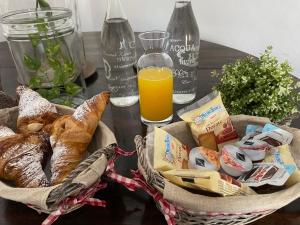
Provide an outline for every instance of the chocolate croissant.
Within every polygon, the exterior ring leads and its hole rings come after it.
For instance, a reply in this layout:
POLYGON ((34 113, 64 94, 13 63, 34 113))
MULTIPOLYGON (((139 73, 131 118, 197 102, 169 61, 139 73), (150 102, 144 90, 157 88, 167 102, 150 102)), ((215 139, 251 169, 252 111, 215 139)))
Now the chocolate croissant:
POLYGON ((42 187, 49 186, 49 182, 42 168, 42 164, 44 152, 48 147, 45 141, 44 142, 44 137, 36 134, 27 135, 21 134, 16 134, 10 129, 4 126, 0 126, 0 178, 10 181, 14 182, 17 187, 32 188, 42 187))
POLYGON ((61 117, 54 122, 51 132, 50 141, 53 152, 51 159, 51 169, 52 175, 51 180, 51 184, 54 185, 61 183, 68 175, 81 161, 85 155, 88 146, 91 141, 98 123, 109 99, 109 95, 107 92, 103 92, 86 101, 75 110, 74 114, 61 117))
POLYGON ((31 133, 43 131, 47 133, 49 130, 52 123, 58 118, 58 114, 55 105, 51 103, 40 95, 40 94, 28 88, 23 86, 19 86, 16 91, 19 98, 19 115, 17 120, 17 124, 18 132, 26 134, 31 133))

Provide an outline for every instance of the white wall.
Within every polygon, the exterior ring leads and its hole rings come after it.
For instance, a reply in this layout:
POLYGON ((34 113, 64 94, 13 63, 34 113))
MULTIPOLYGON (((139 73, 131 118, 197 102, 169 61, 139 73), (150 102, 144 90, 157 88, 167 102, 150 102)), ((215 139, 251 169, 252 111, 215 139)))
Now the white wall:
MULTIPOLYGON (((300 76, 300 0, 228 0, 224 1, 220 0, 192 0, 194 10, 199 26, 202 39, 218 43, 244 51, 254 55, 258 55, 269 45, 274 46, 274 53, 281 60, 287 60, 291 63, 295 70, 294 74, 300 76)), ((122 0, 127 15, 132 26, 135 31, 142 31, 154 29, 165 29, 170 18, 173 8, 175 0, 122 0)), ((79 2, 83 31, 101 30, 106 8, 106 0, 78 0, 79 2)))

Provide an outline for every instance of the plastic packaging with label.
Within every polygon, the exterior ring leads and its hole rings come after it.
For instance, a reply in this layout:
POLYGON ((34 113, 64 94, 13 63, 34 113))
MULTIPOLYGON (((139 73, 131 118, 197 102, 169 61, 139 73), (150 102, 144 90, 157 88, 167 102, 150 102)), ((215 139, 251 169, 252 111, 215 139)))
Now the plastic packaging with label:
POLYGON ((218 92, 213 92, 206 96, 195 103, 180 110, 178 112, 179 117, 190 125, 193 136, 195 140, 199 146, 203 146, 214 150, 218 150, 218 145, 238 138, 236 131, 232 124, 231 120, 227 111, 223 104, 220 93, 218 92))
POLYGON ((249 138, 249 140, 237 142, 236 144, 239 148, 241 150, 249 156, 252 161, 259 161, 264 159, 266 155, 266 153, 270 148, 269 144, 266 143, 266 142, 259 140, 250 140, 249 138))
POLYGON ((206 171, 194 169, 184 170, 176 169, 178 170, 173 170, 167 171, 162 173, 164 177, 173 183, 180 186, 197 190, 202 190, 212 192, 219 194, 223 196, 244 195, 252 195, 257 193, 247 186, 242 184, 238 181, 228 175, 222 174, 216 171, 206 171))
POLYGON ((291 176, 285 185, 289 187, 299 182, 300 182, 300 171, 298 168, 292 155, 289 148, 289 145, 284 145, 275 148, 271 148, 273 149, 267 153, 266 157, 263 161, 263 162, 268 163, 276 163, 282 165, 291 176))
POLYGON ((290 176, 290 175, 281 165, 274 163, 257 163, 253 165, 253 169, 247 173, 238 178, 239 181, 245 184, 250 187, 257 187, 269 184, 269 185, 278 186, 283 186, 286 182, 290 176))
POLYGON ((187 169, 188 167, 188 147, 184 145, 178 140, 174 137, 172 136, 162 129, 155 127, 154 130, 154 169, 158 171, 165 171, 175 169, 187 169))
POLYGON ((248 126, 247 124, 245 135, 242 139, 241 141, 246 141, 252 139, 253 139, 253 137, 257 135, 262 133, 262 131, 263 127, 258 125, 250 124, 248 126))
POLYGON ((253 166, 251 159, 242 151, 237 147, 232 145, 226 145, 222 148, 221 152, 221 156, 220 161, 222 169, 228 174, 234 177, 238 177, 242 175, 244 173, 251 170, 253 166))
POLYGON ((203 147, 196 147, 191 150, 189 156, 189 169, 193 169, 210 170, 219 170, 220 168, 219 153, 213 150, 203 147))
POLYGON ((270 146, 277 147, 285 144, 289 144, 291 143, 293 138, 293 134, 289 133, 289 132, 271 124, 266 124, 263 129, 261 134, 254 136, 253 139, 257 140, 261 140, 267 142, 270 146))

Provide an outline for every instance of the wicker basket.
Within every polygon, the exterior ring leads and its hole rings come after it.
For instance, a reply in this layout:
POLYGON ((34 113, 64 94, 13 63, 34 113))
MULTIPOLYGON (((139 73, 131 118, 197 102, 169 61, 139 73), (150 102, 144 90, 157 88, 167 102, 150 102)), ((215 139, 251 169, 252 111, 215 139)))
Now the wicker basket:
MULTIPOLYGON (((153 159, 153 154, 147 150, 144 139, 138 135, 135 140, 138 154, 138 167, 141 174, 142 174, 149 186, 153 187, 164 196, 162 197, 176 207, 176 214, 174 218, 176 224, 183 224, 187 225, 198 224, 209 224, 213 225, 220 224, 247 224, 259 219, 283 207, 300 197, 300 182, 286 189, 270 194, 260 194, 248 196, 212 197, 191 193, 184 189, 170 183, 163 178, 158 172, 154 170, 152 165, 153 159)), ((190 145, 190 147, 194 147, 195 143, 192 137, 190 129, 187 123, 183 122, 177 122, 162 128, 178 139, 183 143, 190 145)), ((231 117, 234 125, 239 135, 243 137, 246 125, 250 123, 263 125, 270 121, 265 118, 255 117, 240 115, 231 117)), ((294 128, 284 127, 280 127, 294 134, 294 139, 291 145, 292 154, 298 167, 300 166, 300 130, 294 128)), ((156 205, 162 211, 160 203, 156 205)))
MULTIPOLYGON (((40 212, 50 214, 58 210, 67 199, 70 200, 76 200, 80 196, 85 198, 74 204, 65 204, 59 214, 65 214, 77 209, 86 204, 85 200, 93 195, 99 188, 99 184, 101 176, 105 171, 109 160, 112 159, 115 153, 116 141, 115 137, 111 130, 102 122, 99 123, 93 139, 88 149, 88 154, 86 159, 82 162, 77 167, 68 177, 63 183, 55 186, 42 188, 15 188, 1 181, 0 182, 0 197, 23 203, 40 212)), ((0 123, 3 123, 15 130, 18 113, 18 107, 1 109, 0 112, 0 123)), ((60 114, 72 114, 75 109, 57 105, 57 109, 60 114)))

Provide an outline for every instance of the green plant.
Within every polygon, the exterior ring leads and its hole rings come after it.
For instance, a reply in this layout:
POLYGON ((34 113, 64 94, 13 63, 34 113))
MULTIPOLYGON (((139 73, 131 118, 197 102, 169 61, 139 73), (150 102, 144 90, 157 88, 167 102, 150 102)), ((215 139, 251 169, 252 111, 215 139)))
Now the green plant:
POLYGON ((276 122, 281 122, 298 112, 298 104, 300 99, 300 95, 298 91, 299 83, 290 75, 292 69, 288 62, 279 63, 276 57, 272 56, 272 48, 270 45, 258 59, 249 56, 243 59, 239 59, 234 64, 224 65, 221 73, 213 71, 212 75, 219 78, 219 82, 213 89, 220 91, 225 106, 231 115, 242 114, 267 117, 276 122))
MULTIPOLYGON (((39 18, 37 12, 36 19, 36 27, 38 32, 29 36, 33 50, 33 55, 28 54, 24 54, 23 61, 28 70, 35 72, 35 75, 30 78, 29 85, 30 87, 38 92, 44 97, 50 100, 56 99, 56 102, 62 104, 70 106, 73 105, 72 98, 83 90, 80 86, 73 82, 74 73, 76 72, 76 68, 68 50, 68 47, 63 37, 57 37, 55 30, 55 25, 46 21, 42 18, 39 18), (46 57, 44 59, 37 54, 39 44, 43 47, 46 57), (46 81, 52 87, 46 87, 42 84, 46 81), (51 36, 47 35, 49 31, 53 32, 51 36), (53 74, 50 79, 49 73, 53 74)), ((43 9, 50 9, 50 5, 44 0, 36 0, 36 9, 40 8, 43 9)), ((51 13, 45 14, 50 18, 51 13)))

